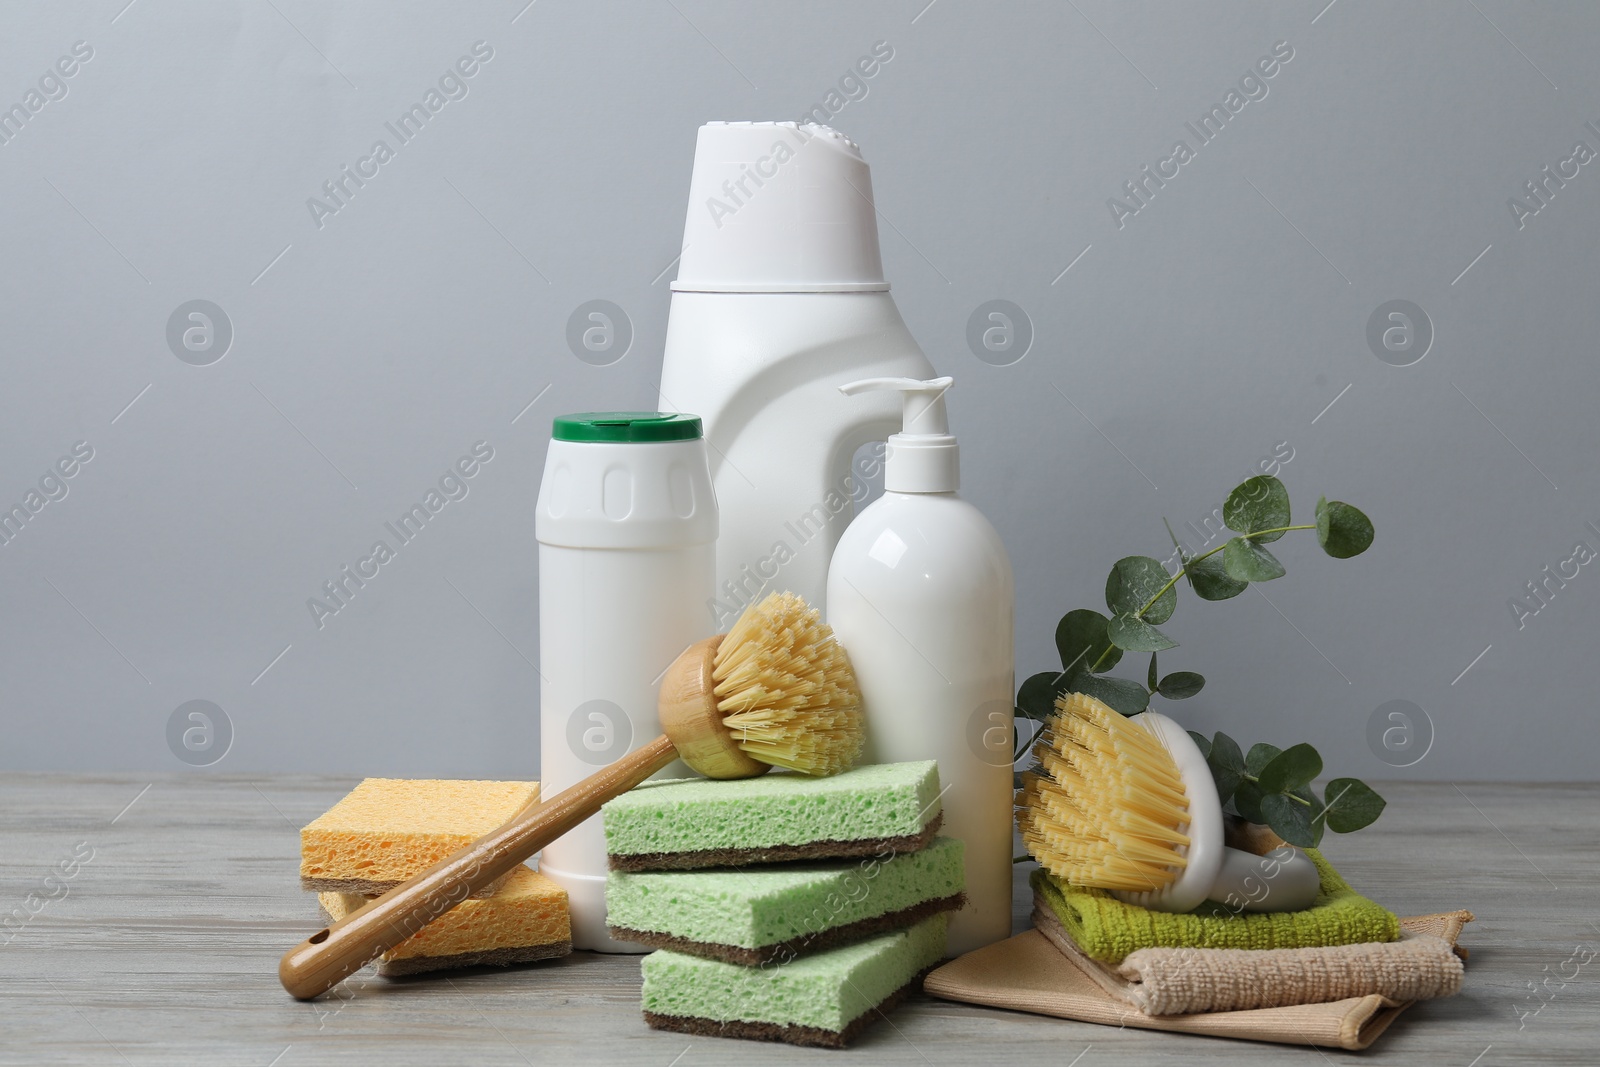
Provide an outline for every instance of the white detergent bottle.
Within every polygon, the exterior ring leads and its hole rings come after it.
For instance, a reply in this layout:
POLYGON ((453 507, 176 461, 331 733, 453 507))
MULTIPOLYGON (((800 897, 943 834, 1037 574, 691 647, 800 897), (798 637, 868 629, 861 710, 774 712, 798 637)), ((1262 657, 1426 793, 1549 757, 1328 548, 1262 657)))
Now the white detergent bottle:
POLYGON ((883 276, 870 173, 856 145, 829 127, 791 122, 709 123, 699 130, 678 276, 672 285, 660 394, 663 410, 692 411, 702 417, 722 523, 717 548, 717 592, 707 604, 714 627, 725 631, 744 608, 772 591, 788 589, 823 610, 828 564, 839 535, 868 491, 861 472, 850 468, 859 446, 882 439, 898 426, 898 404, 889 395, 847 400, 837 387, 863 377, 889 375, 932 376, 933 370, 899 314, 883 276))
POLYGON ((1014 586, 1009 557, 996 530, 978 509, 958 496, 960 451, 948 425, 944 397, 953 380, 945 377, 928 381, 900 378, 867 379, 842 386, 844 394, 898 390, 904 401, 904 430, 887 438, 884 494, 847 527, 833 555, 828 577, 828 621, 851 660, 860 685, 867 726, 866 760, 877 763, 937 759, 943 790, 943 833, 964 841, 967 905, 950 919, 948 951, 957 956, 1011 935, 1014 586))
MULTIPOLYGON (((540 799, 547 800, 660 735, 657 700, 662 674, 685 647, 714 633, 701 605, 711 588, 718 517, 699 420, 692 415, 656 412, 603 412, 556 417, 539 491, 536 518, 539 564, 540 704, 540 799)), ((607 932, 604 892, 608 864, 602 817, 596 814, 542 849, 539 870, 567 890, 573 947, 615 952, 647 952, 646 946, 613 940, 607 932)), ((686 777, 689 769, 676 760, 655 777, 686 777)))

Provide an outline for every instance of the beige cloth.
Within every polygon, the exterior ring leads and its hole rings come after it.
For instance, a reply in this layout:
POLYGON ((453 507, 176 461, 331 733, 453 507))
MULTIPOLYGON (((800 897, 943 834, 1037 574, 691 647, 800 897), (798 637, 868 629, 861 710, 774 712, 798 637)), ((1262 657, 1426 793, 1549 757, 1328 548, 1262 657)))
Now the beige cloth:
MULTIPOLYGON (((1112 994, 1087 968, 1055 947, 1040 931, 1034 929, 970 953, 933 971, 924 982, 925 992, 948 999, 1102 1024, 1290 1044, 1362 1049, 1374 1042, 1412 1001, 1392 999, 1376 993, 1323 1003, 1181 1015, 1154 1015, 1141 1011, 1123 996, 1112 994)), ((1404 931, 1441 938, 1452 946, 1470 913, 1456 912, 1401 920, 1404 931)))
POLYGON ((1463 965, 1453 943, 1469 913, 1454 913, 1440 934, 1402 926, 1400 941, 1327 947, 1266 950, 1208 949, 1157 947, 1134 951, 1115 966, 1094 960, 1081 952, 1048 906, 1037 900, 1032 918, 1037 929, 1108 992, 1149 1015, 1163 1016, 1322 1003, 1375 994, 1400 1003, 1456 994, 1462 982, 1463 965))

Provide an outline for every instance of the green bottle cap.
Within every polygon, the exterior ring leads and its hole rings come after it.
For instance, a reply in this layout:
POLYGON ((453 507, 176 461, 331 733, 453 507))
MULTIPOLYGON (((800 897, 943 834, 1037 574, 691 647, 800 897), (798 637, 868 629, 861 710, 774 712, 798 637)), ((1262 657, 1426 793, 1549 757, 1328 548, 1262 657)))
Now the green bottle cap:
POLYGON ((554 418, 552 435, 555 440, 580 442, 645 443, 693 440, 703 437, 701 419, 693 414, 653 412, 593 412, 564 415, 554 418))

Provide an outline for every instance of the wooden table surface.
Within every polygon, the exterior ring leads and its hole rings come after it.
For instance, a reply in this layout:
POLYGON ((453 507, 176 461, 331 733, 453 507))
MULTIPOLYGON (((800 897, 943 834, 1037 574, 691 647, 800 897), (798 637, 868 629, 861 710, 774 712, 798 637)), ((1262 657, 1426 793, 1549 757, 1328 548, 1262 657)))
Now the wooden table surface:
MULTIPOLYGON (((0 1063, 154 1063, 293 1067, 339 1060, 381 1067, 415 1064, 627 1063, 659 1067, 855 1060, 875 1063, 1129 1065, 1163 1062, 1253 1064, 1382 1062, 1480 1067, 1513 1063, 1600 1064, 1600 956, 1579 967, 1600 948, 1600 785, 1388 784, 1389 811, 1372 830, 1327 842, 1325 850, 1355 886, 1402 915, 1466 907, 1477 915, 1461 941, 1472 953, 1462 994, 1412 1008, 1366 1053, 1349 1053, 1108 1028, 915 996, 844 1053, 650 1031, 640 1019, 638 958, 586 954, 517 968, 392 981, 365 972, 319 1003, 296 1003, 275 979, 278 956, 322 923, 314 897, 298 890, 298 828, 337 801, 354 779, 196 774, 172 776, 0 775, 0 920, 13 916, 0 930, 0 1063)), ((1026 884, 1019 864, 1016 929, 1024 928, 1026 884)))

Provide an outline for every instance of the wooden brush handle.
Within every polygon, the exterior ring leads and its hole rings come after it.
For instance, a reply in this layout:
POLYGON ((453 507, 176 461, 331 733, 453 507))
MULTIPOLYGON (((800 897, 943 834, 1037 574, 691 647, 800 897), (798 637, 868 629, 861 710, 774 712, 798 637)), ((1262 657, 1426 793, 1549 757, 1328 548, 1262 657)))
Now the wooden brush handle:
POLYGON ((677 758, 677 750, 669 738, 664 735, 537 806, 528 808, 494 831, 319 932, 283 955, 278 973, 285 990, 298 999, 313 999, 413 934, 598 811, 605 802, 633 788, 677 758))

